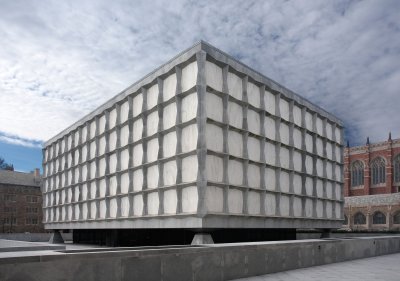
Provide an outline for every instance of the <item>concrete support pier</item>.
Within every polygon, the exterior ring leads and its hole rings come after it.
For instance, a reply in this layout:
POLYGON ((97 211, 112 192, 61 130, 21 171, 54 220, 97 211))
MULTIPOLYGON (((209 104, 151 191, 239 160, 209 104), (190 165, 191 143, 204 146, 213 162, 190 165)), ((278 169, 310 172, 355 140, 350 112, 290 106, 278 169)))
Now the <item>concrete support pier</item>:
POLYGON ((191 245, 197 245, 210 244, 214 244, 213 238, 212 238, 211 234, 207 233, 196 233, 191 243, 191 245))
POLYGON ((49 240, 49 243, 54 244, 64 244, 64 240, 59 230, 54 230, 52 235, 51 236, 49 240))

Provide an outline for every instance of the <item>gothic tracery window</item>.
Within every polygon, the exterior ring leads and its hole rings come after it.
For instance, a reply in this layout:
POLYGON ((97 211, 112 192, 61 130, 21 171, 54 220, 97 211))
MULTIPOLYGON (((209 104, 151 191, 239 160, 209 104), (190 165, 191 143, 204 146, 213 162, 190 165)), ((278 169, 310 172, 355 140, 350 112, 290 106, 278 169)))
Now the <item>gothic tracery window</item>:
POLYGON ((351 187, 360 186, 364 184, 364 166, 362 162, 360 161, 356 161, 352 163, 351 168, 351 187))
POLYGON ((361 225, 366 224, 366 216, 360 212, 359 212, 354 215, 354 224, 357 225, 361 225))
POLYGON ((385 166, 385 162, 383 158, 379 157, 376 157, 371 163, 371 172, 372 184, 374 185, 378 185, 384 183, 385 183, 386 179, 385 166))
POLYGON ((385 214, 381 213, 383 212, 378 211, 374 213, 373 216, 372 221, 373 219, 373 224, 386 224, 386 218, 385 214))
POLYGON ((400 183, 400 154, 396 155, 398 156, 395 156, 393 164, 394 179, 394 183, 400 183))
POLYGON ((393 219, 393 223, 396 224, 400 224, 400 211, 398 211, 398 212, 394 214, 393 219))

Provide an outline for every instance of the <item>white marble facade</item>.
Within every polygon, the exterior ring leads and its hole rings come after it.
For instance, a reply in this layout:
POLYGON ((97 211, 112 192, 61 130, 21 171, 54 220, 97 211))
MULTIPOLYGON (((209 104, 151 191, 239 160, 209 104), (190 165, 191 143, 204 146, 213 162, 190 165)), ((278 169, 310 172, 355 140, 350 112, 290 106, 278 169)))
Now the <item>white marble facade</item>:
POLYGON ((147 217, 166 219, 180 215, 193 215, 198 216, 219 215, 336 220, 342 219, 342 127, 328 115, 309 106, 298 97, 293 98, 271 88, 254 77, 201 51, 164 71, 149 81, 142 81, 140 87, 117 97, 114 103, 107 103, 48 142, 44 149, 44 221, 48 228, 56 228, 58 224, 73 227, 73 223, 84 222, 100 222, 115 219, 131 221, 147 217))

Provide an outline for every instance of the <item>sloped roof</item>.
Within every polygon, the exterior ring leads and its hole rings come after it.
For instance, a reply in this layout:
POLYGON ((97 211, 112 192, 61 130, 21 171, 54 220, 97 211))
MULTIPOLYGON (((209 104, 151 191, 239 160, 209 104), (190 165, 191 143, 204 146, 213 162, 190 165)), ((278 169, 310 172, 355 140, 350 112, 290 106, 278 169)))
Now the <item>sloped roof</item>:
POLYGON ((29 186, 40 187, 41 181, 41 177, 35 177, 33 173, 28 173, 12 171, 4 170, 0 170, 0 184, 7 184, 14 185, 29 186))

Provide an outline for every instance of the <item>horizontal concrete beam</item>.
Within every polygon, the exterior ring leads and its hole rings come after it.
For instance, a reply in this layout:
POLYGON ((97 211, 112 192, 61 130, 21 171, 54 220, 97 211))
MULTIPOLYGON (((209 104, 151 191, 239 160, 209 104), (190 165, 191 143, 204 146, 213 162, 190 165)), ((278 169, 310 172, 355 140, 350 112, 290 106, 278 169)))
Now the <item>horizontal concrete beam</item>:
POLYGON ((309 240, 293 241, 267 242, 227 244, 220 244, 192 247, 172 246, 168 248, 163 247, 145 248, 117 248, 106 251, 98 251, 90 249, 86 252, 81 251, 40 255, 36 252, 19 256, 0 256, 0 276, 2 280, 53 280, 94 280, 98 281, 107 280, 227 280, 320 265, 400 252, 400 236, 386 236, 384 237, 371 237, 344 239, 309 240))

